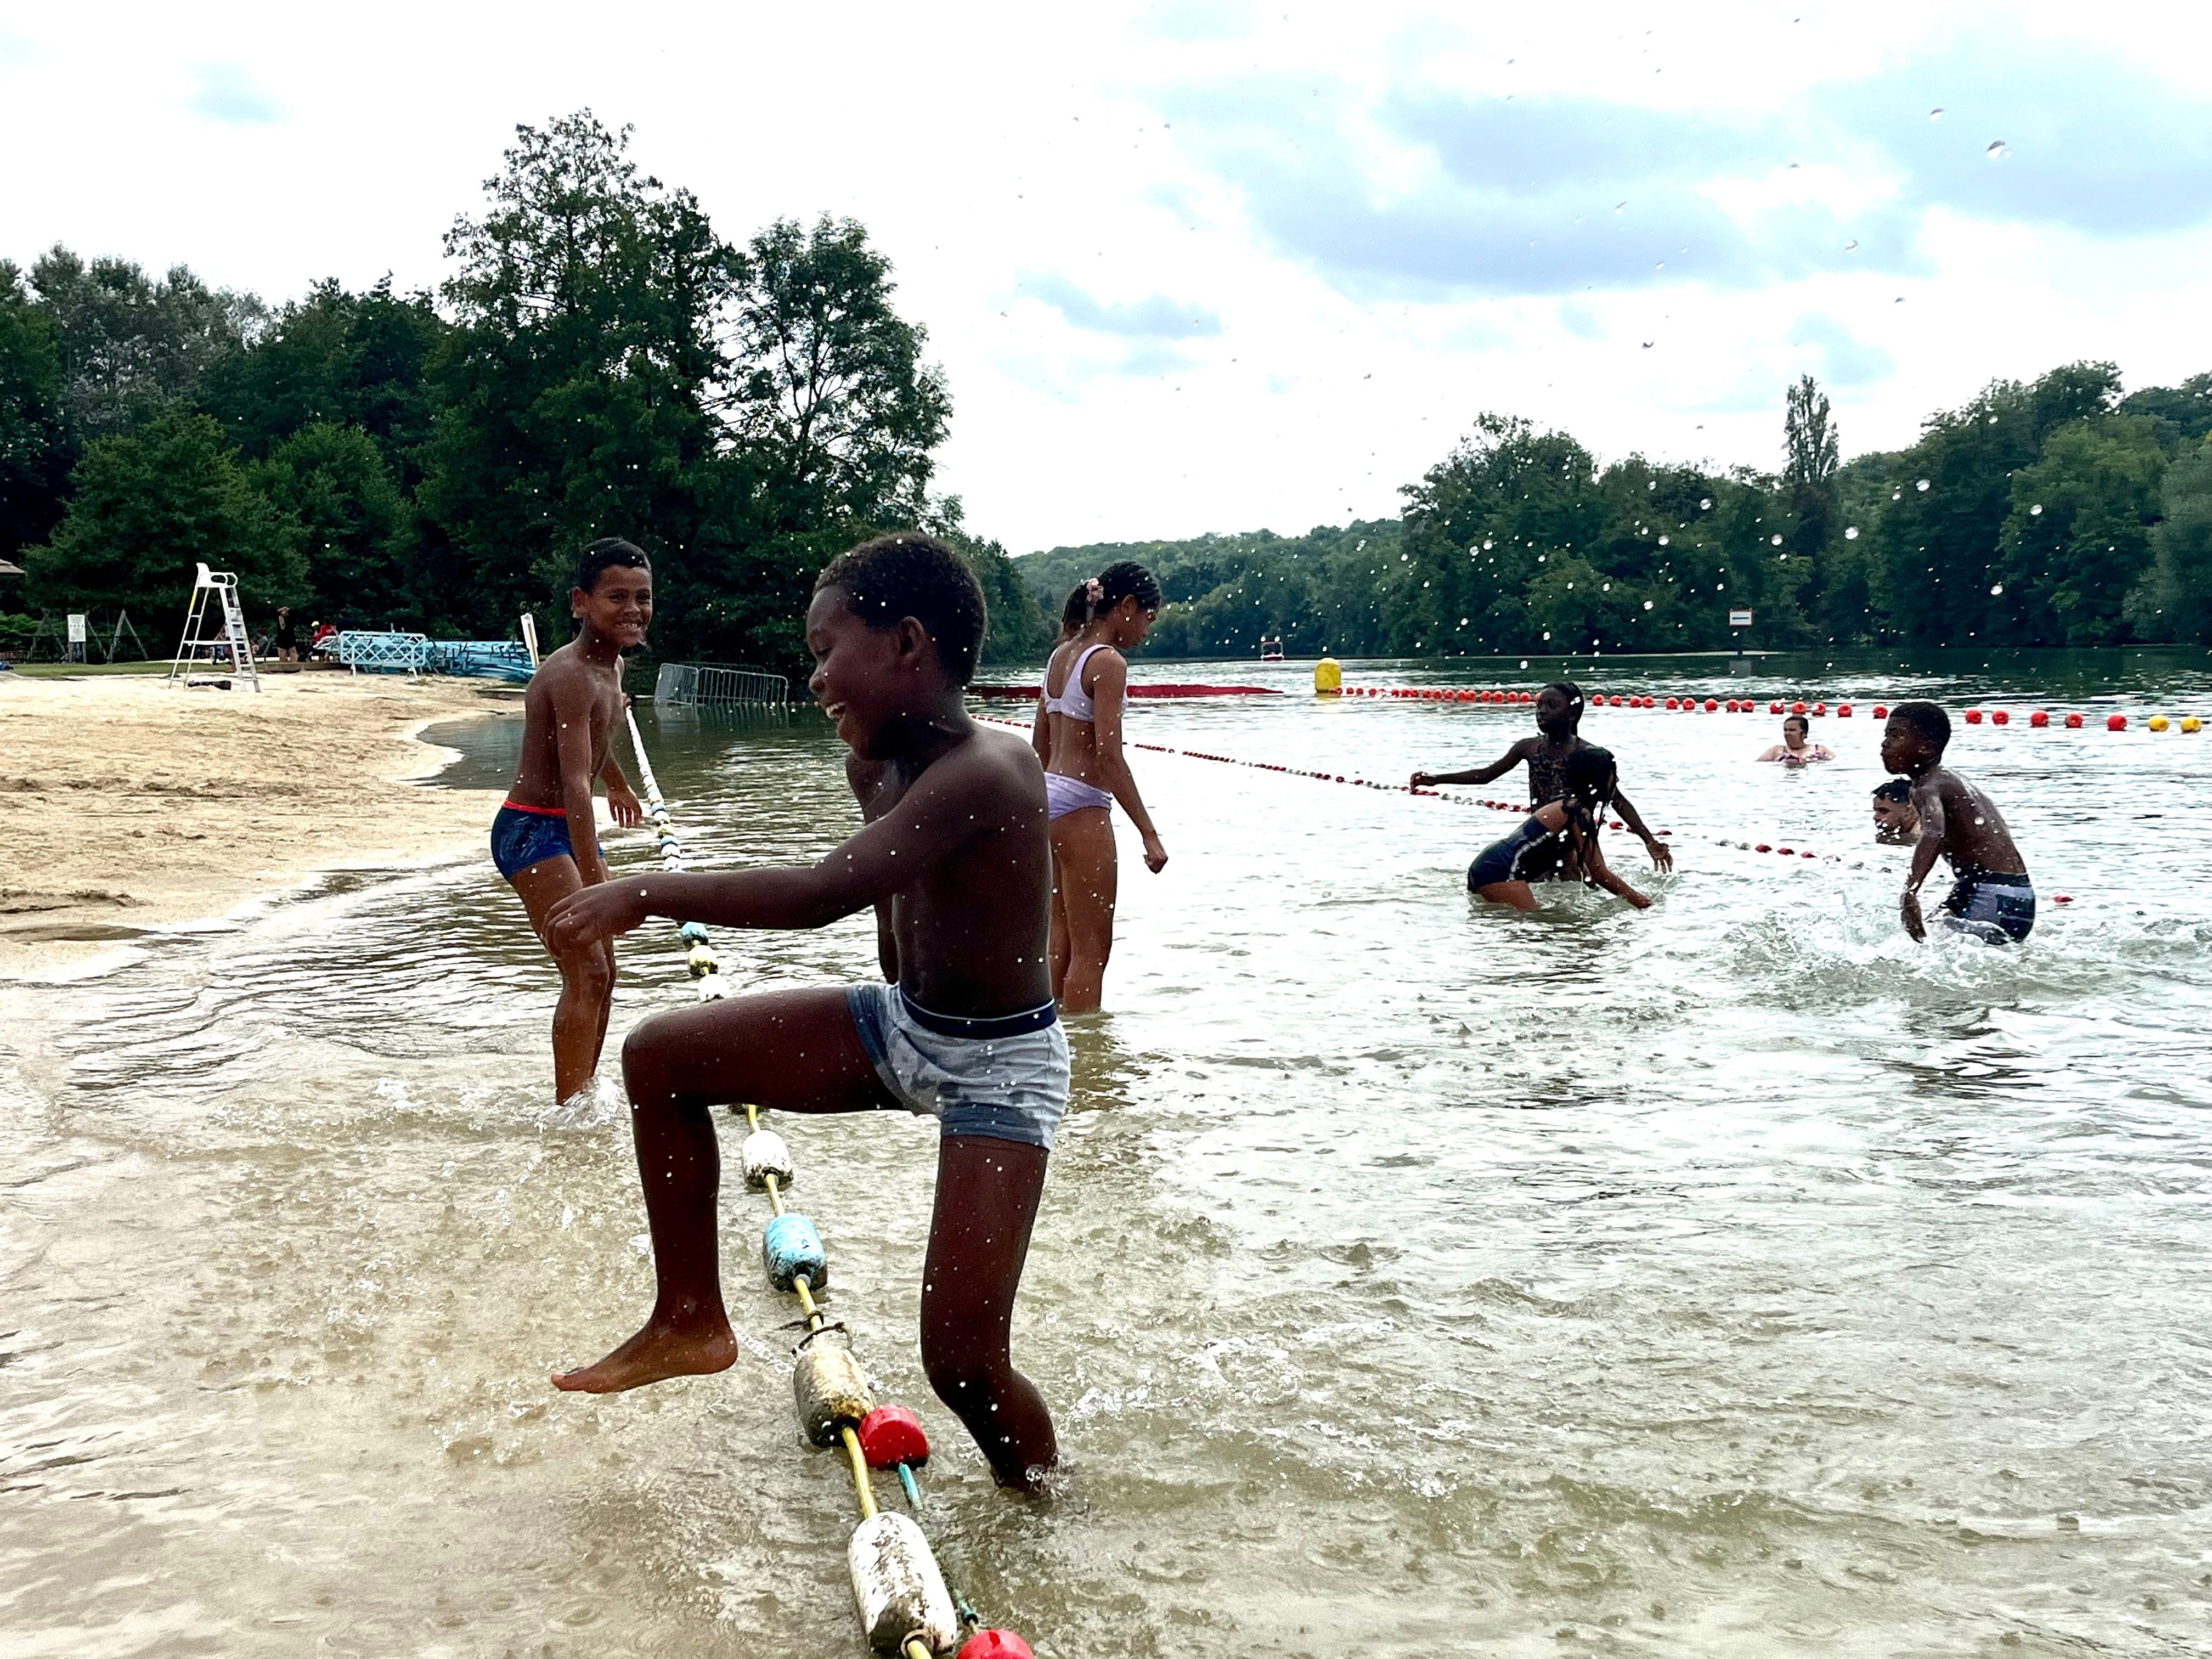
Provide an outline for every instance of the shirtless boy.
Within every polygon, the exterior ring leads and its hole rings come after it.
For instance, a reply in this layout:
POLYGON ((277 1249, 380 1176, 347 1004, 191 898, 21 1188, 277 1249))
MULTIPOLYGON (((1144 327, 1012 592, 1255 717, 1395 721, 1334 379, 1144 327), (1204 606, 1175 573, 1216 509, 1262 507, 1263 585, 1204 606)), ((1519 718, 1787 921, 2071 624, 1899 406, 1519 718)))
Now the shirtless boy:
POLYGON ((1927 937, 1917 896, 1940 852, 1952 865, 1957 881, 1942 904, 1943 926, 1992 944, 2024 941, 2033 927, 2036 901, 2023 860, 1996 805, 1980 789, 1942 764, 1951 732, 1948 718, 1940 707, 1929 702, 1907 702, 1891 710, 1880 751, 1885 768, 1910 780, 1919 830, 1900 907, 1904 927, 1916 941, 1927 937))
POLYGON ((1785 717, 1783 723, 1783 741, 1768 748, 1757 759, 1762 763, 1778 762, 1789 768, 1799 768, 1810 763, 1832 760, 1832 752, 1824 745, 1809 742, 1809 725, 1806 717, 1794 714, 1785 717))
POLYGON ((607 1026, 616 969, 611 940, 562 945, 549 931, 550 915, 562 899, 608 878, 594 830, 592 781, 604 778, 611 816, 618 825, 641 823, 644 811, 611 752, 612 737, 623 719, 621 653, 642 645, 653 610, 650 567, 644 553, 627 541, 611 538, 594 542, 582 555, 569 605, 580 625, 576 639, 547 655, 531 680, 525 703, 525 729, 519 774, 491 827, 491 850, 499 872, 514 886, 537 932, 556 961, 562 983, 552 1024, 556 1099, 565 1103, 589 1085, 596 1072, 607 1026))
MULTIPOLYGON (((1438 784, 1486 784, 1525 762, 1528 768, 1528 799, 1534 810, 1566 796, 1567 761, 1583 744, 1577 732, 1584 705, 1583 693, 1573 682, 1549 684, 1540 693, 1534 708, 1540 735, 1516 741, 1501 759, 1487 766, 1455 773, 1414 772, 1410 780, 1416 788, 1438 784)), ((1655 868, 1665 872, 1673 867, 1671 851, 1649 830, 1626 796, 1615 792, 1611 799, 1626 827, 1644 842, 1655 868)), ((1578 877, 1579 870, 1563 864, 1559 874, 1564 878, 1578 877)))
POLYGON ((1042 1397, 1010 1361, 1010 1318, 1069 1080, 1068 1049, 1051 996, 1046 958, 1051 875, 1043 769, 1026 742, 977 726, 963 706, 986 624, 981 587, 955 553, 929 537, 910 532, 878 538, 838 556, 820 574, 805 622, 813 695, 851 751, 845 768, 866 825, 812 867, 640 877, 579 891, 555 914, 551 933, 562 949, 590 950, 653 915, 737 928, 814 929, 873 906, 884 982, 766 993, 653 1016, 628 1036, 623 1061, 653 1251, 657 1300, 644 1327, 596 1364, 554 1376, 560 1389, 607 1393, 731 1366, 738 1351, 719 1285, 716 1200, 720 1159, 709 1108, 728 1103, 805 1113, 904 1109, 940 1119, 938 1181, 921 1298, 921 1355, 933 1388, 969 1429, 1001 1484, 1030 1488, 1057 1462, 1055 1433, 1042 1397))

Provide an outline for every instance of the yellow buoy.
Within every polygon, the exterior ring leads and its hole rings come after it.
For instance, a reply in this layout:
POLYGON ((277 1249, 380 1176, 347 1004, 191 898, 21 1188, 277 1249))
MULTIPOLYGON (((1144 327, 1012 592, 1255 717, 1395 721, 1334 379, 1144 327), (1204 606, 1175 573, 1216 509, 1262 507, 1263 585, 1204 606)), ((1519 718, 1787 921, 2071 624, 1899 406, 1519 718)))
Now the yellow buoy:
POLYGON ((2202 730, 2203 722, 2197 716, 2184 717, 2180 724, 2180 730, 2185 732, 2197 732, 2202 730))
POLYGON ((1340 695, 1342 684, 1342 672, 1340 664, 1333 658, 1325 656, 1316 664, 1314 672, 1314 684, 1316 695, 1340 695))
POLYGON ((2167 718, 2162 715, 2154 715, 2148 722, 2148 728, 2154 732, 2163 732, 2168 729, 2169 724, 2167 718))

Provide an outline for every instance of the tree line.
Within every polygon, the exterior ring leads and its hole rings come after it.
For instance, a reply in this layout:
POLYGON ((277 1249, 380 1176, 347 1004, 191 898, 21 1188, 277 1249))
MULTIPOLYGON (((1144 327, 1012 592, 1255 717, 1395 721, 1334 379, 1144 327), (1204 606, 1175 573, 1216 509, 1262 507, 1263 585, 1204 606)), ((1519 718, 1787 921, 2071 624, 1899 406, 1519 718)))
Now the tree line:
POLYGON ((26 270, 0 260, 0 553, 25 567, 22 602, 30 611, 118 610, 166 625, 181 615, 197 561, 237 572, 249 611, 282 605, 345 625, 412 629, 440 636, 511 638, 526 606, 559 639, 575 550, 602 534, 628 536, 655 560, 655 647, 662 655, 791 666, 803 658, 799 618, 813 574, 835 551, 875 531, 922 526, 952 541, 976 568, 993 606, 994 655, 1030 656, 1042 647, 1044 623, 1001 547, 966 532, 959 499, 930 492, 951 403, 921 328, 897 314, 889 264, 853 220, 773 222, 740 246, 720 236, 692 193, 641 173, 627 156, 629 129, 611 132, 587 111, 519 132, 477 214, 459 217, 444 240, 452 271, 435 295, 323 283, 283 307, 207 283, 182 266, 155 278, 132 263, 52 250, 26 270))
POLYGON ((1281 537, 1267 531, 1186 540, 1058 548, 1016 561, 1042 604, 1055 608, 1073 582, 1121 557, 1151 565, 1169 602, 1147 647, 1166 656, 1252 656, 1264 636, 1280 636, 1291 655, 1454 655, 1698 650, 1728 646, 1731 609, 1754 612, 1750 640, 1763 647, 1920 645, 2079 646, 2212 640, 2212 374, 2124 395, 2113 365, 2063 366, 2032 382, 1996 381, 1962 408, 1929 416, 1913 446, 1842 462, 1830 403, 1809 376, 1788 391, 1778 471, 1673 465, 1633 455, 1604 466, 1571 435, 1486 413, 1452 453, 1405 489, 1402 516, 1281 537))

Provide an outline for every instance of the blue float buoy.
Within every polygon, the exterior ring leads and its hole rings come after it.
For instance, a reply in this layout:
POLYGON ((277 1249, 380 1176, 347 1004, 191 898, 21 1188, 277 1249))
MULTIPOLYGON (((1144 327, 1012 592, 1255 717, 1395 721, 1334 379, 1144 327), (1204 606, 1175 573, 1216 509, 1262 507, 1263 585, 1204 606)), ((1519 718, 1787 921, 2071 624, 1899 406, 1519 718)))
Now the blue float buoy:
POLYGON ((812 1289, 820 1290, 826 1283, 826 1255, 821 1238, 811 1219, 803 1214, 789 1212, 773 1218, 763 1233, 763 1253, 764 1266, 771 1282, 778 1290, 791 1291, 796 1279, 804 1274, 812 1289))

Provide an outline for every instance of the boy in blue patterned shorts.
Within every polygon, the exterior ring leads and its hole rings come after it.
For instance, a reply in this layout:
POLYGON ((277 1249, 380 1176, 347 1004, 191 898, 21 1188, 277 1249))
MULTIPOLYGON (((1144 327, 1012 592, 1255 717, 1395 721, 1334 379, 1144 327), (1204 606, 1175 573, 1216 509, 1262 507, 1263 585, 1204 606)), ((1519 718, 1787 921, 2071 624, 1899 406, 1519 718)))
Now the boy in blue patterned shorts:
POLYGON ((1032 1487, 1057 1461, 1055 1434, 1043 1400, 1010 1362, 1010 1322, 1055 1129, 1068 1097, 1068 1051, 1049 990, 1047 944, 1051 878, 1043 771, 1027 742, 978 727, 963 706, 986 625, 981 589, 958 556, 930 537, 907 532, 875 538, 837 557, 821 573, 806 621, 813 694, 850 750, 846 767, 866 827, 812 867, 630 878, 585 890, 563 902, 551 921, 556 944, 582 945, 634 928, 650 915, 741 928, 814 928, 873 906, 884 983, 759 994, 653 1016, 630 1033, 623 1056, 656 1268, 657 1302, 643 1328, 596 1364, 554 1376, 556 1388, 603 1393, 728 1368, 738 1352, 719 1287, 716 1223, 719 1153, 708 1109, 723 1103, 811 1113, 902 1108, 941 1120, 939 1175, 921 1305, 922 1362, 934 1389, 969 1427, 1002 1485, 1032 1487))

